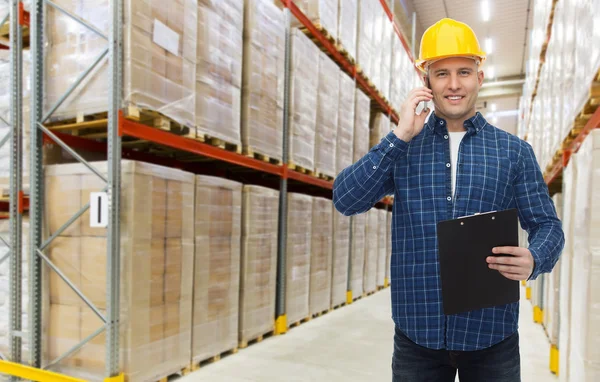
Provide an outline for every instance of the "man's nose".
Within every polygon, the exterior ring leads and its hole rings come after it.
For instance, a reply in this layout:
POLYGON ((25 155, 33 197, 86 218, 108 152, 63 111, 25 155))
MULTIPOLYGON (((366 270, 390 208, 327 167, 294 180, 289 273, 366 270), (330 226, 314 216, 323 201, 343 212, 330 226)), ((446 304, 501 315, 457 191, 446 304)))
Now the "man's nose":
POLYGON ((450 77, 449 88, 450 90, 455 91, 459 89, 460 89, 460 82, 458 76, 454 74, 453 73, 450 77))

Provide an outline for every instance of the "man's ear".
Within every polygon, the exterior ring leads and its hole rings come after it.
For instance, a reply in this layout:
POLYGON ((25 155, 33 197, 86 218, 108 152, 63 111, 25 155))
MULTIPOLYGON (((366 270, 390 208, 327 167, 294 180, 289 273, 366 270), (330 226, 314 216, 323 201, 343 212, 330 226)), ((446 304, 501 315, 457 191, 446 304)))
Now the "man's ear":
POLYGON ((478 70, 478 81, 480 88, 483 84, 484 78, 484 72, 480 70, 479 72, 478 70))

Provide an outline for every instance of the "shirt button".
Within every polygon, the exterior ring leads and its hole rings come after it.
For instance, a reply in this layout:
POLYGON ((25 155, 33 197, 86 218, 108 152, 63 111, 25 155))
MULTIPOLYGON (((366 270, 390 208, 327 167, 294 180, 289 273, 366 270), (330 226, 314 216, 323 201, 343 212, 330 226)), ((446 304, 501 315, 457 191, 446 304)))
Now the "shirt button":
POLYGON ((394 144, 392 143, 390 143, 389 147, 394 147, 394 144))
POLYGON ((444 121, 440 121, 440 125, 443 125, 444 123, 444 121))
POLYGON ((375 166, 373 166, 374 171, 377 167, 375 166))
POLYGON ((448 201, 451 201, 452 199, 449 195, 447 198, 448 201))
POLYGON ((447 168, 450 168, 451 166, 450 162, 449 164, 448 162, 446 165, 447 168))
POLYGON ((448 139, 450 137, 448 135, 444 135, 444 139, 448 139))

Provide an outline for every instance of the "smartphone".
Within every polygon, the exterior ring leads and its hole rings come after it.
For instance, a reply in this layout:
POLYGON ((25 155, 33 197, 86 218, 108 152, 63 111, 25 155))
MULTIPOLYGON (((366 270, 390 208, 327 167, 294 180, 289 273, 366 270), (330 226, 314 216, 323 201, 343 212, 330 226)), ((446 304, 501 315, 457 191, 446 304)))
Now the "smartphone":
MULTIPOLYGON (((417 107, 415 111, 417 115, 420 115, 422 111, 428 108, 428 102, 426 101, 422 101, 417 107)), ((430 89, 431 89, 430 85, 429 78, 427 75, 425 78, 425 86, 430 89)))

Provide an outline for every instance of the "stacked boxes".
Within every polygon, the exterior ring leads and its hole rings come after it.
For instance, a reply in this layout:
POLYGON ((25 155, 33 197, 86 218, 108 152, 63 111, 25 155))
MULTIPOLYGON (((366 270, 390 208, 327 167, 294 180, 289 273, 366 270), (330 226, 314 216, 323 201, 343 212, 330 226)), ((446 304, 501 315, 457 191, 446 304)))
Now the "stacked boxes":
POLYGON ((370 146, 369 147, 370 132, 369 128, 370 106, 370 99, 360 90, 356 88, 355 109, 354 138, 353 161, 356 162, 368 153, 370 146))
POLYGON ((310 267, 310 300, 309 307, 311 315, 327 310, 331 307, 332 265, 332 252, 333 248, 332 243, 333 215, 332 201, 328 199, 315 197, 313 199, 312 214, 311 258, 310 267))
MULTIPOLYGON (((336 41, 338 37, 337 33, 338 31, 338 0, 298 0, 294 2, 298 8, 318 27, 325 30, 336 41)), ((302 25, 295 16, 292 20, 292 26, 298 27, 302 25)))
POLYGON ((243 189, 242 236, 242 253, 240 286, 239 333, 239 339, 241 343, 245 343, 273 330, 274 326, 276 286, 279 191, 257 186, 245 185, 243 189))
MULTIPOLYGON (((194 175, 177 170, 138 162, 122 161, 122 187, 120 221, 121 247, 120 308, 122 332, 120 346, 123 373, 129 381, 159 380, 188 366, 191 358, 193 269, 194 255, 194 175)), ((107 230, 103 228, 90 228, 89 210, 51 243, 47 252, 48 257, 99 310, 101 314, 106 315, 106 276, 107 230)), ((52 361, 102 326, 102 322, 94 313, 53 271, 49 270, 49 322, 47 334, 47 355, 52 361)), ((46 187, 46 212, 50 236, 89 201, 91 192, 100 191, 105 183, 81 164, 47 166, 45 171, 46 187)), ((93 339, 79 351, 56 366, 55 370, 71 375, 85 377, 105 375, 105 333, 93 339)), ((93 163, 101 173, 107 174, 107 162, 93 163)))
MULTIPOLYGON (((392 56, 393 50, 392 39, 399 40, 398 36, 394 33, 393 25, 389 20, 382 7, 381 13, 383 18, 381 21, 383 34, 380 40, 381 46, 379 50, 382 56, 380 64, 381 66, 381 86, 378 87, 385 98, 390 100, 390 94, 391 86, 390 82, 392 77, 392 56)), ((397 71, 393 76, 402 76, 397 71)))
POLYGON ((337 176, 344 168, 350 166, 353 162, 354 130, 355 114, 355 89, 354 82, 344 71, 339 71, 340 88, 339 91, 339 104, 338 123, 336 147, 336 167, 335 172, 337 176))
POLYGON ((313 198, 307 195, 292 193, 288 193, 288 214, 286 256, 286 312, 288 325, 293 324, 309 316, 309 291, 311 275, 310 269, 311 263, 311 232, 313 205, 313 198))
POLYGON ((375 112, 372 116, 370 124, 370 137, 369 142, 370 148, 380 143, 381 140, 387 135, 390 130, 390 121, 383 113, 379 112, 375 112))
MULTIPOLYGON (((559 259, 552 272, 549 276, 551 288, 549 288, 549 301, 553 302, 548 304, 548 317, 547 324, 551 344, 555 345, 558 343, 559 333, 559 318, 560 314, 559 305, 560 292, 559 294, 560 280, 561 260, 559 259)), ((556 207, 559 219, 563 220, 563 199, 561 193, 558 193, 553 196, 553 200, 556 207)))
POLYGON ((244 59, 242 84, 242 129, 241 134, 244 151, 249 152, 257 152, 279 160, 282 160, 284 87, 285 47, 285 22, 284 13, 269 0, 244 0, 245 6, 243 48, 244 59))
POLYGON ((338 43, 348 54, 351 58, 356 59, 357 39, 357 32, 358 10, 357 0, 339 0, 338 7, 339 14, 338 15, 338 43))
POLYGON ((357 63, 361 68, 366 76, 370 78, 373 78, 372 60, 375 53, 373 44, 374 36, 374 26, 377 8, 381 5, 371 1, 359 1, 358 19, 357 48, 357 63))
POLYGON ((314 170, 315 144, 315 135, 317 119, 317 109, 318 71, 320 52, 314 43, 298 29, 293 29, 291 33, 291 87, 290 110, 290 128, 289 132, 290 146, 289 158, 292 163, 308 170, 314 170))
POLYGON ((207 176, 196 176, 195 199, 195 250, 192 334, 192 362, 197 363, 228 350, 236 348, 238 344, 239 291, 240 269, 240 252, 242 201, 242 184, 224 179, 207 176))
POLYGON ((375 210, 379 213, 378 229, 377 233, 378 255, 377 260, 376 283, 377 286, 384 286, 386 274, 387 253, 388 249, 387 240, 387 216, 388 214, 386 210, 375 210))
POLYGON ((338 112, 340 96, 340 70, 336 63, 331 60, 325 53, 319 51, 319 76, 318 97, 315 148, 315 165, 317 173, 333 177, 337 176, 336 169, 336 152, 338 121, 338 112))
POLYGON ((346 302, 346 292, 348 289, 348 273, 350 242, 350 218, 343 215, 333 208, 333 255, 332 266, 333 266, 332 275, 331 305, 336 306, 346 302))
POLYGON ((379 244, 377 239, 379 239, 379 232, 378 228, 379 224, 379 210, 372 208, 366 214, 367 219, 366 228, 365 251, 364 287, 364 292, 368 293, 376 291, 377 281, 377 268, 379 253, 379 244))
POLYGON ((224 0, 217 3, 213 2, 199 2, 198 11, 197 61, 196 70, 196 116, 197 136, 202 137, 207 135, 221 139, 241 146, 240 123, 241 89, 242 85, 242 53, 243 49, 242 36, 244 21, 243 1, 235 0, 224 0))
POLYGON ((351 229, 352 229, 351 252, 351 288, 354 298, 361 296, 365 290, 363 277, 365 272, 366 242, 366 234, 367 214, 363 214, 365 213, 352 216, 351 229))
MULTIPOLYGON (((160 0, 126 0, 124 4, 123 92, 125 103, 157 111, 191 128, 196 127, 195 109, 198 9, 197 1, 191 0, 175 0, 168 3, 160 0)), ((106 40, 82 26, 51 6, 48 10, 48 38, 46 74, 47 103, 52 106, 74 82, 81 72, 88 68, 106 48, 106 40)), ((104 59, 80 87, 69 97, 55 115, 60 119, 108 111, 108 88, 106 59, 104 59)), ((108 0, 89 0, 83 5, 81 0, 58 0, 58 5, 107 34, 110 21, 108 0)))

